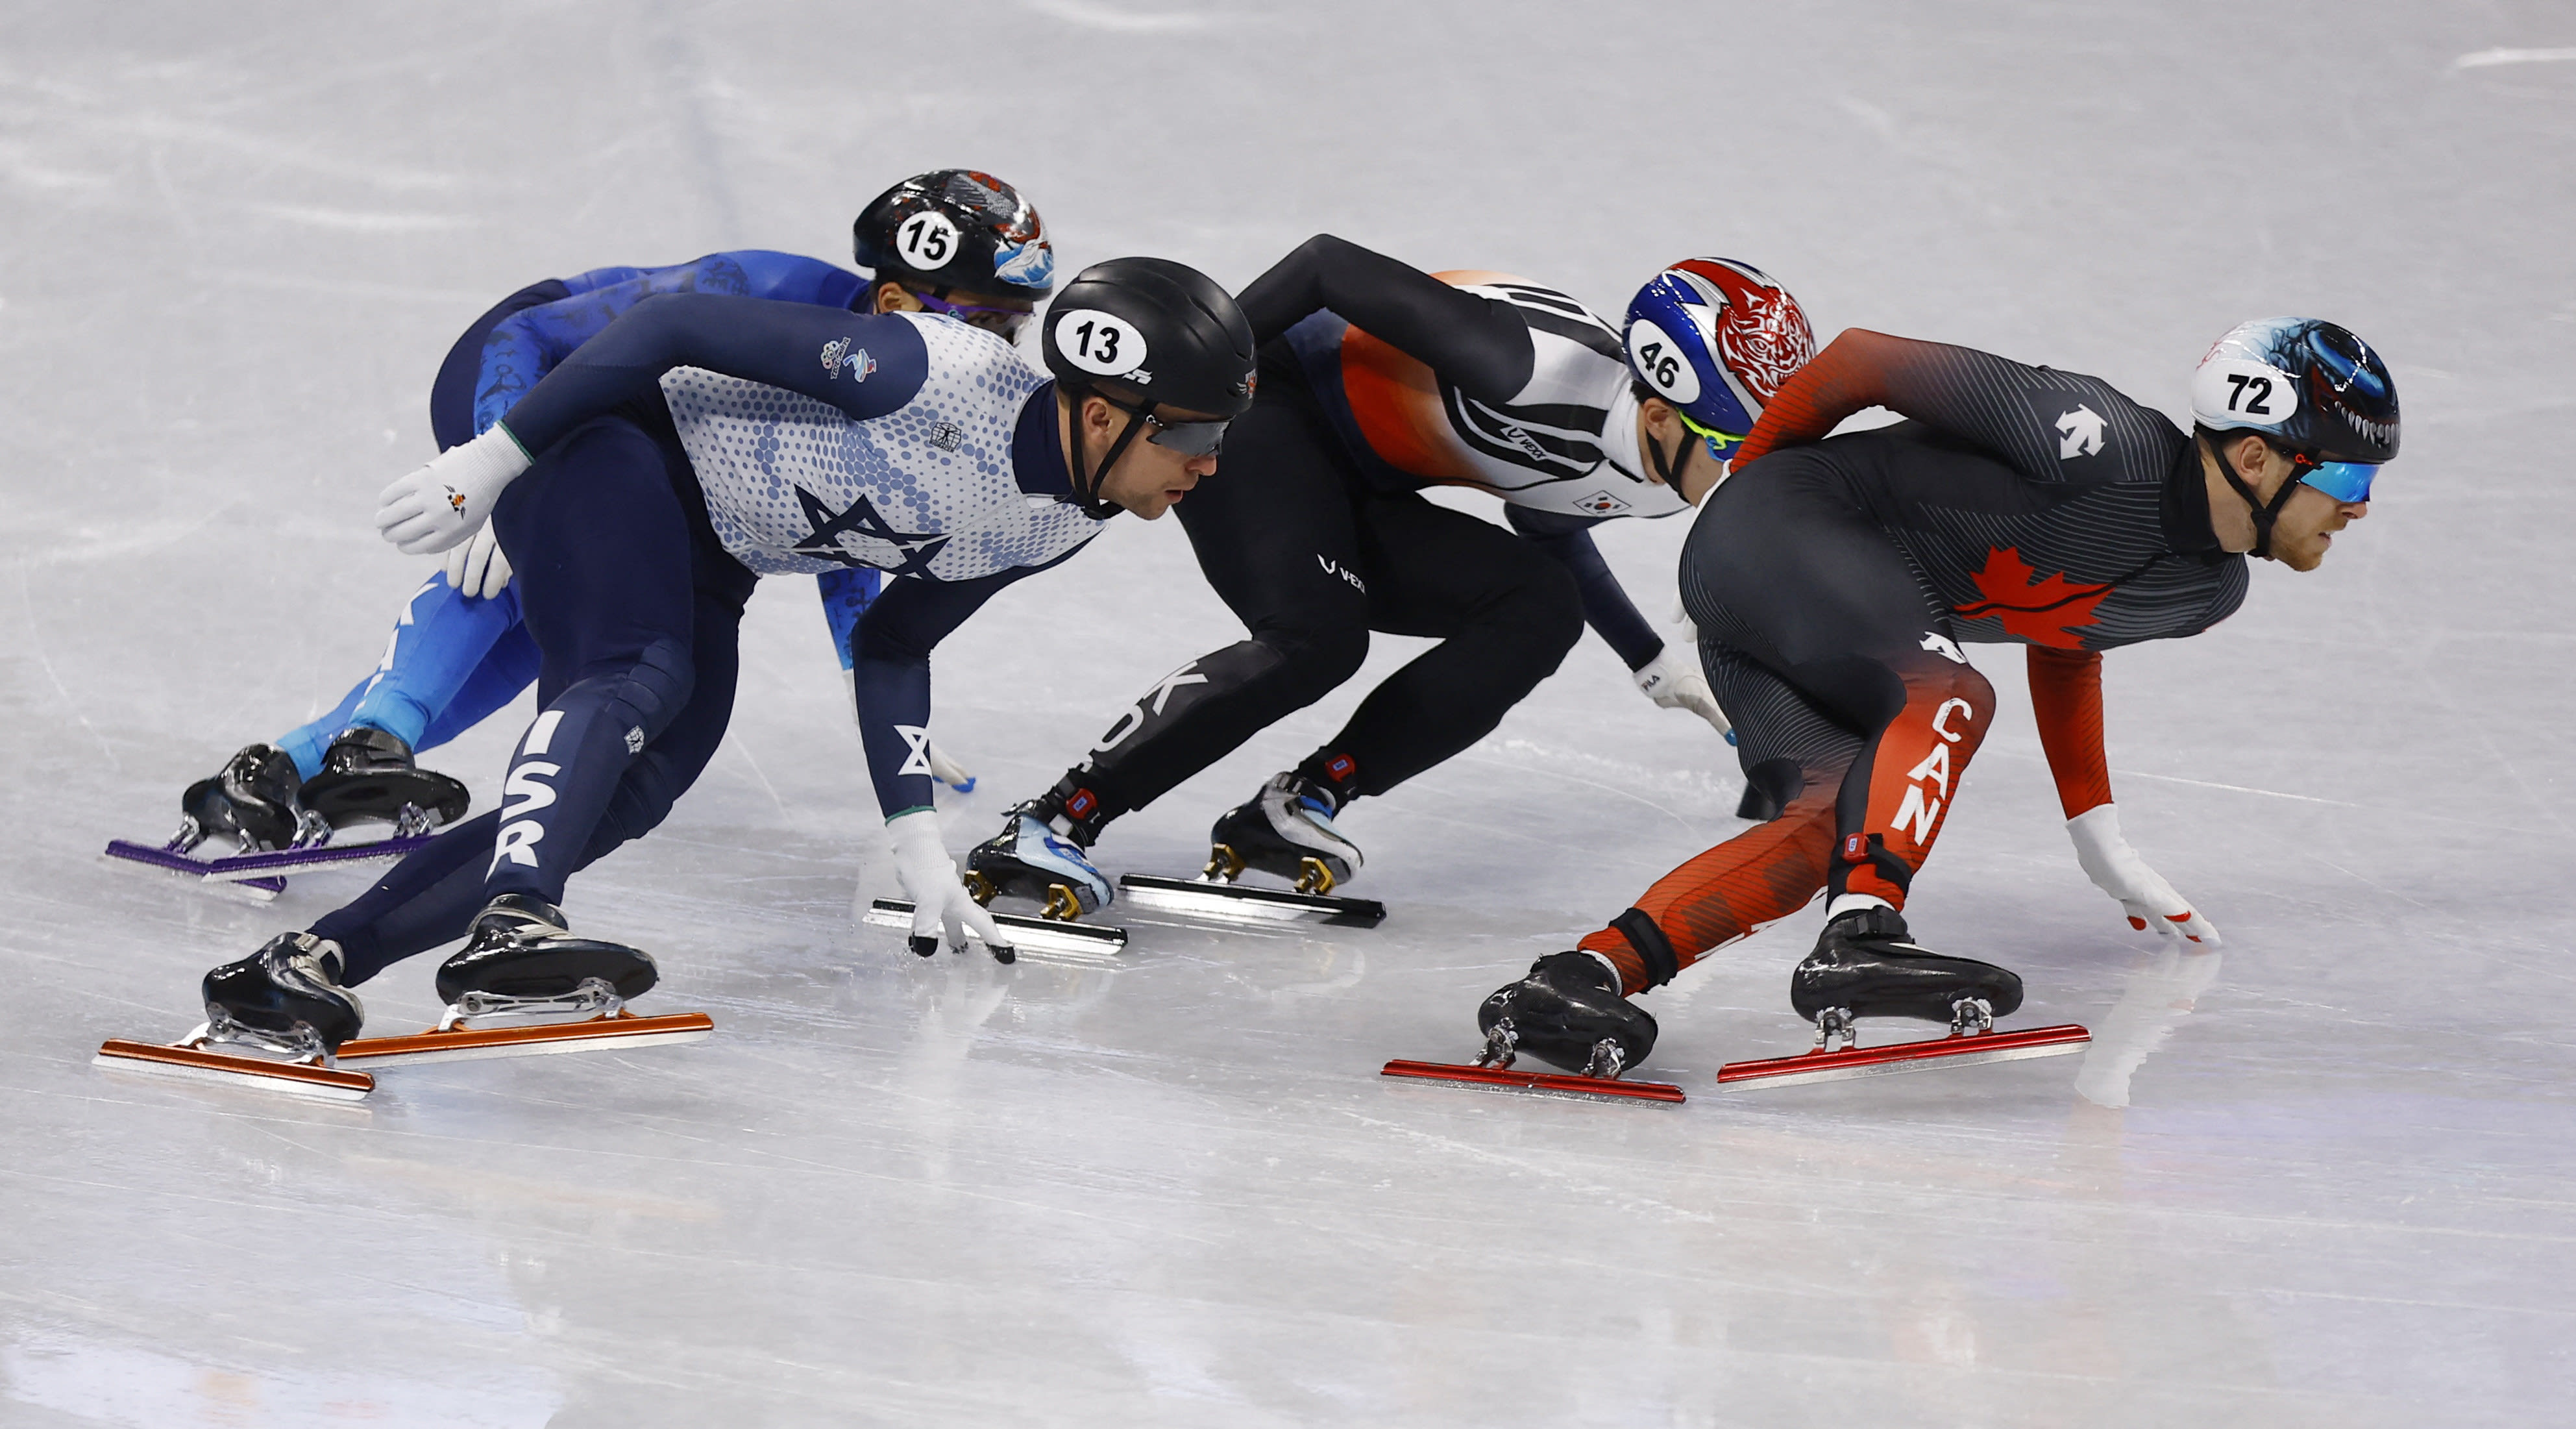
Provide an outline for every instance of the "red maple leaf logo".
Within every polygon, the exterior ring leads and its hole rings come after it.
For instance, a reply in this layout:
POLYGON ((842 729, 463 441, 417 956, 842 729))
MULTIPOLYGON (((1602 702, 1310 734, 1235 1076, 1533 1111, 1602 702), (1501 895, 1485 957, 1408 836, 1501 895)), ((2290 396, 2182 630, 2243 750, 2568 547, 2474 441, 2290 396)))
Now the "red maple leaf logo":
POLYGON ((1954 613, 1961 619, 1998 618, 2007 635, 2039 645, 2064 649, 2081 649, 2081 639, 2075 630, 2093 625, 2095 608, 2113 590, 2113 585, 2084 586, 2067 582, 2062 571, 2039 576, 2014 547, 1991 548, 1985 563, 1972 577, 1984 601, 1958 608, 1954 613))

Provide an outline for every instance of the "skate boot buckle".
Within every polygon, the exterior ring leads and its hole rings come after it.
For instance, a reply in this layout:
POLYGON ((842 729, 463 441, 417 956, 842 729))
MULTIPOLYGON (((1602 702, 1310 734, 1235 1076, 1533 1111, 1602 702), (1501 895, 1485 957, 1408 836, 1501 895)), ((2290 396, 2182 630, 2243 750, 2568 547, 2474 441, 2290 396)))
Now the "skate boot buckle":
POLYGON ((614 1016, 624 1008, 624 1000, 605 979, 587 978, 569 993, 544 997, 521 997, 470 990, 461 994, 448 1008, 434 1031, 443 1033, 461 1029, 468 1019, 498 1015, 519 1016, 614 1016))
POLYGON ((406 801, 397 813, 394 822, 394 837, 416 837, 430 833, 437 826, 429 813, 415 804, 406 801))
POLYGON ((1857 1044, 1856 1018, 1847 1008, 1825 1008, 1816 1015, 1817 1035, 1813 1052, 1821 1054, 1853 1049, 1857 1044))
POLYGON ((1993 1030, 1993 1015, 1991 1005, 1986 999, 1974 997, 1961 997, 1952 1004, 1951 1036, 1970 1036, 1991 1034, 1993 1030))
POLYGON ((1625 1069, 1625 1054, 1615 1038, 1604 1038, 1595 1043, 1580 1075, 1601 1080, 1618 1080, 1625 1069))
POLYGON ((332 1054, 312 1028, 299 1022, 290 1032, 278 1033, 250 1026, 210 1009, 210 1017, 172 1045, 183 1048, 202 1049, 225 1045, 249 1048, 264 1056, 296 1064, 326 1067, 335 1065, 332 1054))
POLYGON ((1304 894, 1320 896, 1329 894, 1336 883, 1333 873, 1323 861, 1313 856, 1305 856, 1300 859, 1299 874, 1294 884, 1295 891, 1304 894))
POLYGON ((1510 1018, 1502 1018, 1488 1033, 1485 1044, 1473 1065, 1499 1070, 1508 1068, 1515 1062, 1518 1033, 1510 1018))
POLYGON ((1246 862, 1231 846, 1223 843, 1212 844, 1211 855, 1202 872, 1202 878, 1212 881, 1231 883, 1239 880, 1246 867, 1246 862))

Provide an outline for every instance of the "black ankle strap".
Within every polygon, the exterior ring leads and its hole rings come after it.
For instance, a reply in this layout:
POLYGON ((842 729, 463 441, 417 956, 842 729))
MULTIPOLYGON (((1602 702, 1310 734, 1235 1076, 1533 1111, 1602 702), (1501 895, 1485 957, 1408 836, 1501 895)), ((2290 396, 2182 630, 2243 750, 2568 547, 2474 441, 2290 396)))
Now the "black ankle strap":
POLYGON ((1650 916, 1639 909, 1631 907, 1612 921, 1611 928, 1625 937, 1644 965, 1647 973, 1647 983, 1640 993, 1671 982, 1680 970, 1677 955, 1661 929, 1650 916))

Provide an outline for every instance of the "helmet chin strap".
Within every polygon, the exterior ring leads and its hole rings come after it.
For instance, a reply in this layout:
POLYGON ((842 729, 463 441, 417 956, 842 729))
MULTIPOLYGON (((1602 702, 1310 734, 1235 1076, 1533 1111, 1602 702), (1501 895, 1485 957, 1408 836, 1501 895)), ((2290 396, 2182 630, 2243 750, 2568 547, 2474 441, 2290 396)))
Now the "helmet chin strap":
POLYGON ((1686 427, 1685 436, 1678 463, 1668 459, 1651 432, 1647 432, 1644 444, 1655 468, 1658 478, 1678 495, 1679 489, 1676 474, 1677 466, 1687 466, 1691 436, 1686 427))
MULTIPOLYGON (((1101 483, 1146 424, 1142 414, 1129 412, 1126 424, 1110 445, 1096 470, 1086 471, 1086 443, 1083 401, 1096 393, 1084 389, 1076 394, 1077 404, 1071 423, 1073 477, 1077 500, 1085 514, 1096 520, 1106 520, 1125 509, 1115 502, 1102 499, 1099 494, 1101 483)), ((1152 405, 1149 401, 1144 408, 1149 413, 1152 405)))
POLYGON ((2246 504, 2255 528, 2255 541, 2250 553, 2259 558, 2272 559, 2269 548, 2276 520, 2299 484, 2295 478, 2285 479, 2272 499, 2266 504, 2236 472, 2225 450, 2213 450, 2213 456, 2224 479, 2246 504))

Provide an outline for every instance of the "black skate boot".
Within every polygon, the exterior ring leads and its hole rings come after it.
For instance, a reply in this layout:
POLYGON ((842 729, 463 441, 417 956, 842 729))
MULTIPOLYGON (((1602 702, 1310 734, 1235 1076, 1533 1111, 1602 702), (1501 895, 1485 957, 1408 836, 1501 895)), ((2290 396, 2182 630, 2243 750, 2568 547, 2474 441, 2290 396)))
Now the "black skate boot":
POLYGON ((1333 821, 1341 802, 1332 787, 1292 771, 1275 775, 1255 797, 1220 817, 1211 830, 1211 856, 1204 875, 1209 878, 1232 883, 1248 868, 1286 879, 1301 893, 1321 895, 1353 877, 1365 862, 1360 850, 1339 832, 1333 821))
POLYGON ((1794 1010, 1819 1024, 1819 1047, 1830 1051, 1834 1037, 1850 1046, 1853 1020, 1864 1017, 1904 1017, 1951 1024, 1954 1032, 1990 1031, 1993 1018, 2017 1011, 2024 998, 2019 976, 1992 964, 1939 954, 1912 943, 1903 916, 1892 908, 1876 906, 1849 911, 1828 921, 1814 950, 1793 973, 1791 997, 1794 1010))
POLYGON ((1517 1052, 1525 1051, 1554 1066, 1585 1076, 1614 1079, 1643 1061, 1653 1048, 1658 1031, 1655 1019, 1620 995, 1615 977, 1599 959, 1582 952, 1564 952, 1539 958, 1525 979, 1497 990, 1479 1007, 1478 1022, 1488 1041, 1477 1065, 1508 1068, 1517 1052))
POLYGON ((1065 922, 1096 911, 1112 900, 1112 886, 1086 856, 1104 824, 1097 797, 1067 777, 1046 795, 1008 810, 1002 831, 970 851, 963 880, 971 896, 987 906, 1000 896, 1023 897, 1040 903, 1044 917, 1065 922))
POLYGON ((300 932, 279 935, 248 958, 213 969, 203 979, 202 992, 208 1020, 204 1040, 251 1045, 297 1059, 320 1060, 357 1035, 365 1015, 358 995, 338 983, 343 967, 337 944, 300 932))
POLYGON ((353 726, 337 735, 323 757, 323 767, 301 790, 302 805, 338 830, 360 821, 378 820, 394 824, 396 836, 417 835, 456 821, 470 806, 470 793, 460 781, 443 774, 416 768, 411 749, 394 734, 367 726, 353 726))
POLYGON ((292 757, 268 744, 252 744, 232 755, 218 774, 190 785, 182 796, 183 823, 167 847, 176 852, 190 851, 211 835, 231 839, 245 854, 326 842, 330 825, 310 815, 298 798, 300 781, 292 757))
POLYGON ((659 977, 652 957, 635 948, 571 936, 558 909, 529 895, 505 894, 495 898, 475 920, 467 945, 440 965, 435 982, 437 994, 449 1007, 442 1032, 467 1018, 500 1013, 610 1013, 653 987, 659 977))

